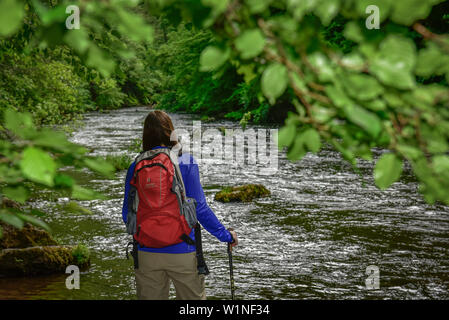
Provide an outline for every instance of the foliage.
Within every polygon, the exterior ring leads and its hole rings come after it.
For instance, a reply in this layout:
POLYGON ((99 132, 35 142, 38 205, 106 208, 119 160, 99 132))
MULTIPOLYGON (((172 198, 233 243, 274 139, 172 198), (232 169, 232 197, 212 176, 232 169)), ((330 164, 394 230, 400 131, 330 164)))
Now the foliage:
POLYGON ((126 94, 119 89, 115 80, 110 78, 102 79, 98 77, 91 82, 91 89, 95 92, 95 96, 93 98, 97 106, 98 106, 102 109, 117 108, 123 105, 125 100, 126 94))
MULTIPOLYGON (((114 167, 103 159, 89 157, 85 148, 68 141, 64 133, 45 128, 35 128, 31 115, 27 113, 20 113, 8 108, 4 113, 1 130, 0 151, 1 158, 0 167, 0 183, 3 203, 6 198, 24 205, 30 196, 30 191, 39 187, 49 188, 55 190, 67 190, 73 199, 86 200, 101 197, 97 192, 80 186, 73 177, 60 172, 59 168, 71 166, 77 169, 86 168, 110 177, 114 171, 114 167)), ((44 214, 34 209, 25 209, 10 207, 0 208, 0 220, 21 229, 26 221, 48 231, 49 227, 39 219, 44 214)))
POLYGON ((77 116, 82 112, 92 109, 92 105, 89 104, 89 94, 86 83, 75 73, 71 65, 63 61, 57 61, 49 59, 45 59, 42 55, 32 57, 23 55, 18 55, 10 53, 4 53, 2 59, 2 67, 0 71, 0 111, 10 108, 20 111, 27 111, 31 113, 38 123, 52 124, 67 120, 77 116))
POLYGON ((119 171, 128 169, 132 162, 132 159, 126 154, 120 154, 116 155, 108 155, 105 157, 105 161, 111 164, 115 169, 115 170, 119 171))
MULTIPOLYGON (((47 188, 64 192, 73 198, 83 200, 102 196, 96 192, 79 186, 73 177, 60 173, 60 167, 72 166, 77 169, 86 168, 110 176, 115 168, 104 160, 88 157, 86 149, 68 142, 64 134, 47 128, 37 128, 36 126, 60 123, 79 117, 83 112, 95 109, 115 108, 125 105, 148 103, 148 92, 144 87, 145 72, 141 62, 145 56, 146 48, 152 37, 152 29, 139 12, 138 1, 93 2, 53 0, 8 0, 0 2, 0 160, 0 183, 2 204, 9 199, 25 204, 33 190, 47 188), (82 28, 72 30, 66 29, 65 21, 68 16, 65 9, 69 5, 78 5, 82 13, 82 28)), ((48 226, 39 219, 44 214, 36 210, 6 207, 1 209, 0 220, 21 229, 26 221, 48 230, 48 226)))
POLYGON ((346 1, 322 0, 300 1, 290 0, 232 1, 202 1, 201 11, 179 1, 162 1, 162 9, 172 13, 177 9, 180 16, 191 17, 193 23, 208 29, 214 34, 213 41, 205 47, 201 55, 199 70, 212 72, 218 77, 232 65, 238 65, 245 75, 255 75, 265 99, 272 105, 277 101, 286 97, 295 108, 289 115, 279 134, 279 147, 288 147, 288 158, 293 161, 301 159, 307 152, 318 152, 323 140, 331 144, 355 167, 358 158, 373 159, 372 148, 390 149, 391 153, 382 156, 376 165, 374 176, 377 185, 384 190, 399 178, 404 159, 409 162, 420 182, 420 189, 429 203, 439 201, 449 205, 449 159, 448 155, 449 123, 448 103, 449 59, 449 36, 429 29, 432 23, 425 20, 432 12, 432 7, 442 2, 438 0, 417 1, 411 0, 346 1), (365 28, 366 6, 375 4, 380 8, 381 30, 365 28), (332 31, 336 28, 342 28, 344 38, 332 39, 332 31))
POLYGON ((72 255, 76 263, 80 265, 84 265, 88 263, 90 259, 90 252, 88 248, 88 247, 83 244, 78 244, 72 251, 72 255))
POLYGON ((19 22, 13 24, 15 32, 6 25, 8 20, 4 19, 0 24, 0 30, 6 30, 0 37, 0 109, 12 108, 19 111, 27 111, 31 113, 38 124, 49 124, 62 123, 80 116, 83 112, 95 109, 106 109, 145 103, 149 103, 149 94, 144 83, 148 80, 146 71, 142 63, 145 59, 147 46, 152 36, 152 28, 144 23, 144 19, 141 14, 135 14, 136 4, 126 3, 84 3, 54 0, 50 1, 31 1, 3 1, 4 11, 13 17, 22 17, 19 22), (82 28, 70 30, 65 27, 65 19, 70 15, 65 12, 68 4, 77 5, 83 10, 82 28), (106 20, 101 17, 101 11, 106 15, 106 20))

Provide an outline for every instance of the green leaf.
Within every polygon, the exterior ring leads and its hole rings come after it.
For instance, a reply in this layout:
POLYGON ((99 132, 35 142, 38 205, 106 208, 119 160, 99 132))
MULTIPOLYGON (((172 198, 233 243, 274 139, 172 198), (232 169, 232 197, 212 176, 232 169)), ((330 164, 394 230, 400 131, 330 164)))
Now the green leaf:
POLYGON ((33 225, 41 228, 48 232, 51 232, 51 230, 49 226, 44 222, 37 218, 29 215, 17 213, 17 216, 21 218, 22 220, 30 223, 33 224, 33 225))
POLYGON ((309 57, 309 61, 310 63, 314 68, 318 75, 319 80, 323 82, 329 82, 335 79, 335 74, 334 69, 331 65, 329 60, 324 54, 320 52, 312 53, 309 57))
MULTIPOLYGON (((41 10, 37 10, 37 12, 43 25, 45 26, 49 26, 54 23, 64 23, 64 22, 67 17, 66 11, 66 7, 63 5, 59 5, 49 9, 48 9, 42 6, 41 10)), ((33 1, 33 5, 36 5, 37 1, 33 1)))
POLYGON ((79 54, 84 54, 88 49, 91 44, 88 32, 84 29, 81 28, 77 30, 75 29, 70 31, 66 33, 64 37, 64 41, 79 54))
POLYGON ((59 174, 55 176, 54 180, 55 186, 59 187, 63 187, 70 188, 74 185, 74 181, 73 178, 67 175, 61 174, 59 174))
POLYGON ((321 148, 321 142, 319 133, 313 128, 310 128, 303 132, 302 134, 304 141, 305 145, 310 152, 317 153, 321 148))
POLYGON ((315 121, 319 123, 323 123, 323 124, 329 121, 333 118, 335 117, 336 113, 335 108, 330 108, 319 105, 321 104, 315 103, 312 107, 311 111, 311 115, 315 121))
POLYGON ((425 0, 427 1, 419 0, 401 0, 399 1, 392 1, 393 9, 391 16, 391 18, 394 22, 408 26, 417 20, 423 19, 427 17, 431 10, 433 5, 441 1, 438 0, 425 0))
POLYGON ((216 17, 225 11, 228 5, 229 0, 201 0, 201 3, 204 4, 204 5, 212 8, 212 16, 216 17))
POLYGON ((427 48, 420 50, 418 55, 416 69, 416 74, 419 76, 428 77, 434 74, 440 75, 444 73, 444 66, 449 65, 449 57, 439 50, 439 49, 434 43, 429 43, 427 48))
POLYGON ((305 156, 307 152, 304 147, 304 143, 305 143, 303 135, 302 136, 301 134, 296 136, 293 146, 288 150, 287 154, 287 158, 291 161, 297 161, 301 159, 305 156))
POLYGON ((2 189, 2 191, 3 195, 10 199, 20 203, 23 204, 25 203, 29 196, 29 192, 26 188, 22 186, 17 186, 19 187, 6 187, 2 189))
POLYGON ((287 154, 288 159, 292 161, 300 160, 305 154, 309 151, 316 153, 320 150, 321 146, 320 136, 317 131, 313 128, 309 128, 299 133, 295 138, 293 146, 289 150, 287 154))
POLYGON ((385 110, 387 106, 386 102, 384 100, 380 99, 377 99, 375 100, 363 102, 363 106, 373 111, 378 111, 385 110))
POLYGON ((0 37, 6 37, 10 36, 19 29, 22 24, 24 16, 24 5, 22 1, 14 0, 0 0, 0 37))
POLYGON ((20 167, 23 175, 31 181, 47 185, 48 186, 53 186, 54 184, 53 179, 55 175, 57 167, 54 161, 49 154, 45 152, 40 149, 33 147, 27 147, 22 154, 22 158, 20 162, 20 167))
POLYGON ((116 64, 114 60, 104 51, 92 43, 91 44, 88 51, 88 57, 86 61, 87 65, 99 71, 103 76, 108 77, 112 73, 114 69, 116 64))
POLYGON ((265 39, 262 33, 259 29, 250 29, 252 30, 247 30, 242 33, 235 41, 235 45, 237 49, 240 53, 243 59, 249 59, 259 55, 262 51, 265 45, 265 39))
POLYGON ((352 71, 357 71, 361 72, 364 68, 365 61, 363 59, 361 55, 355 52, 353 52, 349 54, 344 56, 341 60, 341 64, 352 71))
POLYGON ((229 50, 223 50, 216 46, 207 46, 202 52, 200 58, 200 66, 199 70, 203 72, 208 72, 213 71, 217 69, 225 63, 229 56, 229 50))
POLYGON ((2 210, 0 213, 0 221, 2 221, 17 228, 18 229, 22 229, 24 224, 22 220, 15 214, 7 212, 6 210, 2 210))
POLYGON ((290 124, 281 128, 278 133, 278 148, 281 149, 286 146, 288 147, 292 143, 296 133, 296 126, 292 124, 290 124))
POLYGON ((354 102, 347 96, 345 92, 338 87, 333 85, 327 85, 325 91, 326 89, 326 93, 328 96, 337 107, 344 108, 345 106, 352 105, 354 102))
POLYGON ((294 18, 299 21, 301 21, 304 15, 311 11, 312 10, 319 4, 319 0, 288 0, 287 3, 287 7, 289 12, 293 14, 294 18))
POLYGON ((345 88, 346 92, 352 97, 362 101, 371 100, 382 94, 384 90, 382 86, 378 82, 375 78, 365 74, 348 74, 342 77, 341 80, 345 88))
POLYGON ((316 15, 320 18, 323 24, 323 25, 327 26, 337 14, 340 6, 340 0, 321 0, 318 6, 316 7, 314 11, 316 15))
POLYGON ((101 199, 105 199, 104 195, 100 193, 93 190, 82 187, 78 185, 74 185, 72 188, 72 198, 78 200, 90 200, 101 199))
MULTIPOLYGON (((143 17, 132 12, 116 6, 115 12, 120 21, 113 21, 117 27, 121 34, 124 34, 132 40, 138 42, 145 42, 150 43, 153 39, 153 35, 154 31, 152 27, 146 23, 143 17)), ((117 18, 111 15, 111 19, 115 19, 117 18)))
POLYGON ((416 147, 403 144, 400 144, 397 146, 397 150, 408 159, 412 160, 416 160, 422 157, 423 155, 422 151, 418 148, 416 147))
POLYGON ((308 89, 304 80, 299 77, 297 73, 293 72, 290 72, 291 78, 294 86, 296 87, 303 92, 307 92, 308 90, 308 89))
POLYGON ((398 180, 402 172, 402 160, 398 158, 395 154, 391 153, 387 153, 382 155, 380 159, 377 162, 374 169, 374 177, 376 185, 382 190, 387 189, 390 185, 398 180))
POLYGON ((85 158, 84 161, 85 165, 91 169, 95 171, 108 177, 112 177, 114 172, 115 172, 115 167, 110 163, 102 159, 85 158))
POLYGON ((286 89, 288 84, 287 68, 283 65, 279 63, 272 63, 265 69, 262 75, 261 80, 261 88, 264 95, 268 98, 270 103, 273 104, 277 98, 281 96, 286 89))
POLYGON ((356 124, 362 128, 373 137, 377 137, 382 129, 382 125, 380 120, 376 114, 372 113, 357 105, 348 105, 343 107, 346 115, 350 121, 356 124))
POLYGON ((416 49, 412 40, 398 35, 389 35, 381 44, 378 52, 371 61, 370 70, 382 83, 400 89, 412 89, 416 85, 413 71, 416 61, 416 49))
MULTIPOLYGON (((43 129, 31 139, 35 146, 52 148, 52 149, 64 152, 70 152, 76 149, 74 144, 68 141, 66 135, 62 132, 60 132, 48 129, 43 129)), ((78 148, 80 146, 75 146, 78 148)))
POLYGON ((264 11, 269 6, 272 1, 273 0, 245 0, 245 2, 249 7, 251 13, 254 14, 260 13, 264 11))
POLYGON ((16 111, 12 109, 6 109, 4 113, 4 126, 9 130, 16 135, 20 137, 25 138, 32 135, 35 131, 35 129, 31 115, 28 113, 21 113, 16 111))
POLYGON ((344 31, 344 36, 348 39, 358 43, 362 42, 364 39, 361 29, 358 23, 354 21, 351 21, 346 24, 344 31))
POLYGON ((240 66, 239 66, 237 70, 236 70, 238 74, 240 74, 244 76, 244 81, 249 84, 253 79, 257 77, 257 73, 254 72, 254 65, 252 64, 245 64, 240 66))
POLYGON ((441 175, 448 175, 449 173, 449 156, 445 155, 437 155, 432 158, 432 165, 436 174, 441 175))

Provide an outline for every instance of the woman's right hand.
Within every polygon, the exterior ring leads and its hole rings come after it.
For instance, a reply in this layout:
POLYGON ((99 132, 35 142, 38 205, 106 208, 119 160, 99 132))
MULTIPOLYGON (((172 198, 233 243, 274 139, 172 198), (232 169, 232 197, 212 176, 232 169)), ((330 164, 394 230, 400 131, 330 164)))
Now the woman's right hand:
POLYGON ((234 241, 235 242, 231 243, 231 247, 237 246, 238 244, 238 238, 236 232, 232 229, 230 227, 229 231, 234 241))

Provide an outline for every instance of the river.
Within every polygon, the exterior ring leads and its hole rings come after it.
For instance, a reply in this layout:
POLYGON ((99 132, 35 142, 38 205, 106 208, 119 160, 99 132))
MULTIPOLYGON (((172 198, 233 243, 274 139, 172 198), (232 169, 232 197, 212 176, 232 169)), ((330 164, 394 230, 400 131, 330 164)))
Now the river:
MULTIPOLYGON (((225 163, 200 166, 201 179, 209 205, 226 227, 231 226, 238 231, 240 245, 233 251, 234 273, 237 299, 449 299, 449 210, 447 206, 426 204, 418 192, 418 185, 407 165, 400 180, 384 192, 376 188, 372 176, 373 162, 360 161, 361 176, 332 149, 325 147, 317 155, 309 154, 296 164, 287 160, 285 153, 279 153, 277 169, 273 174, 263 174, 250 165, 230 166, 225 163), (271 191, 271 196, 244 204, 225 204, 214 201, 214 195, 221 187, 245 183, 261 183, 271 191), (369 288, 366 284, 368 265, 379 269, 379 288, 369 288)), ((68 290, 65 285, 66 275, 11 279, 0 279, 0 299, 136 299, 132 260, 126 260, 125 247, 130 238, 125 232, 121 216, 125 171, 118 172, 113 180, 85 171, 76 175, 81 184, 102 192, 109 196, 109 200, 79 201, 81 205, 92 210, 93 215, 68 213, 61 209, 68 199, 53 197, 48 193, 33 205, 48 213, 44 219, 51 227, 55 238, 65 244, 85 243, 91 250, 91 268, 80 275, 80 290, 68 290)), ((82 126, 73 132, 71 140, 86 146, 96 155, 127 153, 132 140, 141 136, 142 123, 149 109, 144 107, 119 109, 108 113, 90 113, 85 116, 82 126)), ((207 263, 211 272, 206 279, 206 292, 209 299, 230 299, 229 268, 226 246, 207 233, 203 231, 203 246, 207 263)), ((171 114, 175 127, 192 130, 193 120, 199 117, 186 114, 171 114)), ((202 131, 210 128, 238 128, 238 124, 226 121, 202 123, 202 131)), ((249 129, 260 129, 265 127, 248 125, 249 129)), ((375 151, 376 158, 382 151, 375 151)))

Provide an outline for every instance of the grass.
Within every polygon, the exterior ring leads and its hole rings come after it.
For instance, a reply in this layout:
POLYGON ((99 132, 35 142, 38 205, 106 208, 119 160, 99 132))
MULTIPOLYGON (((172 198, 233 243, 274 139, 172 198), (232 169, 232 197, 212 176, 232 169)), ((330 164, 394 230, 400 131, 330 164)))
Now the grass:
POLYGON ((142 150, 142 139, 140 138, 135 138, 130 145, 127 150, 134 153, 140 153, 142 150))
POLYGON ((117 171, 126 170, 131 165, 132 161, 131 157, 129 155, 125 154, 122 154, 118 155, 107 155, 105 158, 106 161, 112 164, 117 171))

